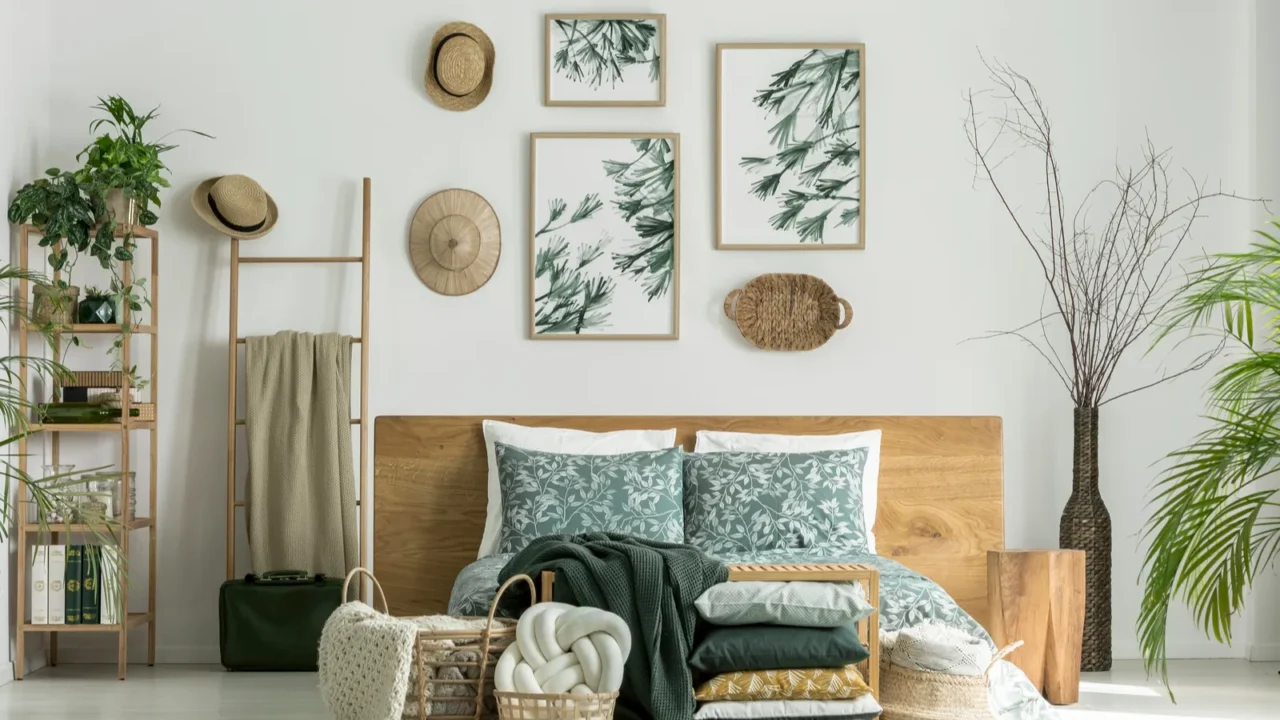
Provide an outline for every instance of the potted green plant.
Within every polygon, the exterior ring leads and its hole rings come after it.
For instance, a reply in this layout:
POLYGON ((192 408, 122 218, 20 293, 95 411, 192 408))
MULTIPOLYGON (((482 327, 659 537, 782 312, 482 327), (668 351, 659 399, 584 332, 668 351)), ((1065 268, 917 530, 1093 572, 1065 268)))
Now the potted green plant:
POLYGON ((117 316, 116 310, 117 298, 110 292, 91 286, 85 289, 85 298, 79 301, 77 313, 77 322, 85 324, 111 324, 116 322, 117 316))
MULTIPOLYGON (((90 128, 91 134, 104 128, 108 131, 97 137, 76 156, 86 164, 77 175, 102 189, 107 211, 116 222, 129 226, 153 224, 157 219, 155 212, 161 205, 159 191, 171 185, 163 174, 169 171, 160 156, 178 146, 157 141, 149 142, 144 139, 144 131, 147 124, 158 116, 158 107, 140 116, 126 100, 119 96, 109 96, 93 106, 107 115, 92 122, 90 128)), ((194 130, 179 130, 207 137, 213 136, 194 130)))

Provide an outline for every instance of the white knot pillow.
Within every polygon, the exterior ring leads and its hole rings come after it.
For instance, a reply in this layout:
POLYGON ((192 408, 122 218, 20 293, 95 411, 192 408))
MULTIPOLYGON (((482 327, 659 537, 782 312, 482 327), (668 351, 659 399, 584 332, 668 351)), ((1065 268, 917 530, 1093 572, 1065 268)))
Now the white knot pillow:
POLYGON ((523 613, 517 624, 517 640, 504 651, 495 668, 495 689, 503 692, 588 694, 615 692, 621 687, 624 664, 631 648, 631 634, 624 621, 617 615, 601 609, 577 607, 561 603, 537 603, 523 613))

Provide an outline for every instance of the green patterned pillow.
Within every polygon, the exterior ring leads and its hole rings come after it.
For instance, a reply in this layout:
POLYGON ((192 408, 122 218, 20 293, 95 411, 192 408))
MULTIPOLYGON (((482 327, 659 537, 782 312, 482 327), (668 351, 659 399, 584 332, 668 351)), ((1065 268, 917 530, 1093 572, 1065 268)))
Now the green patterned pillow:
POLYGON ((682 448, 611 455, 584 455, 540 452, 494 443, 502 502, 502 522, 497 551, 503 553, 519 552, 533 540, 544 535, 607 531, 618 532, 652 540, 679 543, 683 541, 683 522, 681 500, 682 448))
POLYGON ((862 509, 861 478, 868 452, 866 448, 804 453, 723 452, 685 455, 684 466, 685 540, 711 554, 749 552, 778 549, 827 548, 867 551, 867 541, 862 509))

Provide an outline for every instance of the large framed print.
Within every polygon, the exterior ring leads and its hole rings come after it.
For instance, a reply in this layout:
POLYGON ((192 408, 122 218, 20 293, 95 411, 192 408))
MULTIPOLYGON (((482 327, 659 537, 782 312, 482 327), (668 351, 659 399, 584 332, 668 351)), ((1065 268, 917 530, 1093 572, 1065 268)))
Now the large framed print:
POLYGON ((857 43, 717 44, 716 246, 723 249, 862 249, 865 245, 865 47, 857 43))
POLYGON ((544 82, 544 105, 551 106, 664 106, 666 101, 666 16, 662 14, 626 13, 590 13, 586 14, 548 14, 545 19, 544 82))
POLYGON ((679 332, 679 134, 666 133, 534 133, 530 140, 530 261, 529 336, 534 339, 677 339, 679 332))

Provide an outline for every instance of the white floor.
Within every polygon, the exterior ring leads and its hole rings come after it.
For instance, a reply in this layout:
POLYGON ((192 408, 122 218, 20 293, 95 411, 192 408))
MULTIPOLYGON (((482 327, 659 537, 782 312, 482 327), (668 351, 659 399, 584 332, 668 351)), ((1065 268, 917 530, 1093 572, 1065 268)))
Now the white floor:
MULTIPOLYGON (((110 720, 137 718, 175 718, 199 720, 204 718, 306 720, 329 717, 317 691, 314 673, 228 673, 216 666, 131 666, 128 681, 114 680, 114 666, 70 665, 38 671, 24 680, 0 687, 0 718, 90 718, 110 720)), ((1060 710, 1063 720, 1274 720, 1280 716, 1280 663, 1252 664, 1242 661, 1178 661, 1171 664, 1178 704, 1174 705, 1156 683, 1147 680, 1137 662, 1118 662, 1113 673, 1087 675, 1082 684, 1081 704, 1060 710)))

